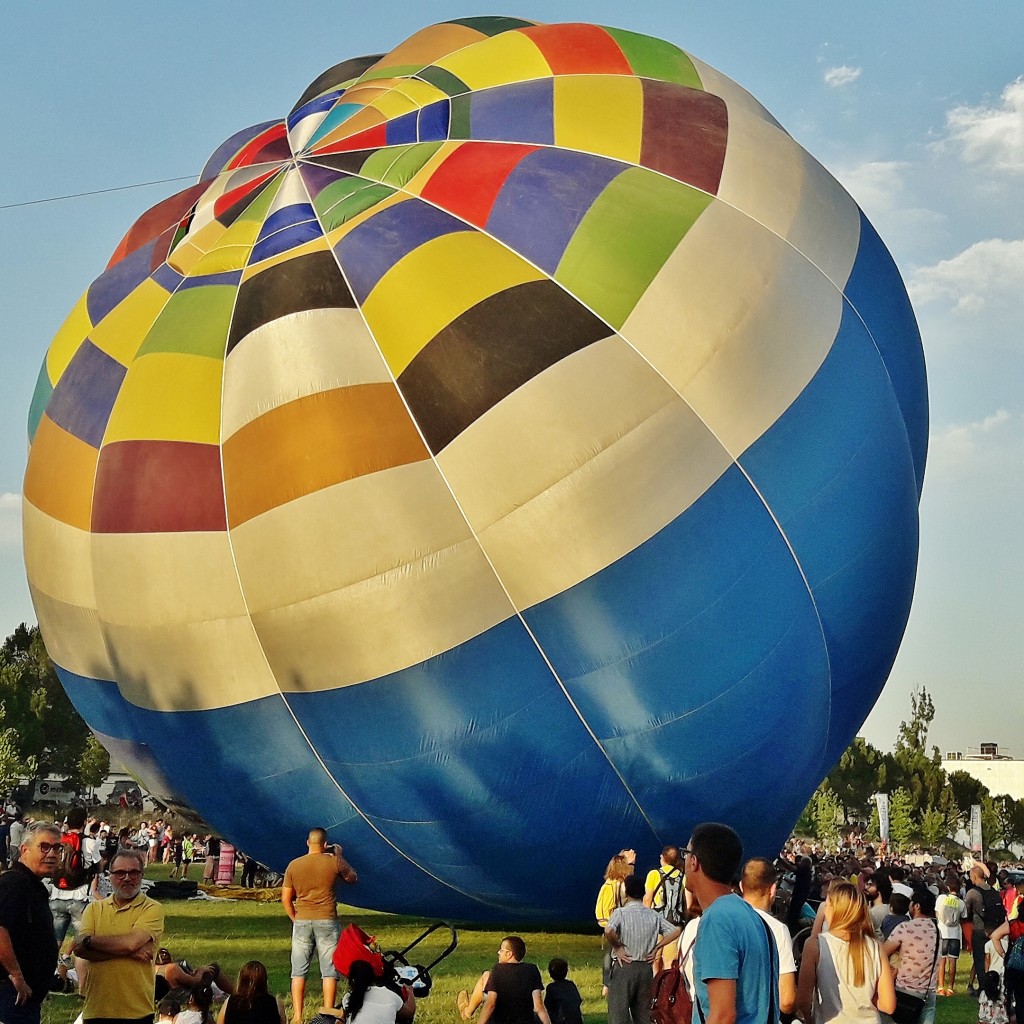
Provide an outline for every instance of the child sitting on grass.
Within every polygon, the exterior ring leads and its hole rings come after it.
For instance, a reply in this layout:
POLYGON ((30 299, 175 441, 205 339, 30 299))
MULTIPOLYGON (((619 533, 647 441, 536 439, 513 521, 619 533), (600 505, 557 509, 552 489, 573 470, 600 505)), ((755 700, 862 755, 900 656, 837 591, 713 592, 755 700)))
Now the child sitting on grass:
POLYGON ((996 971, 987 971, 983 977, 978 1002, 978 1018, 979 1024, 1007 1024, 1008 1017, 1002 992, 1000 976, 996 971))
POLYGON ((548 966, 548 972, 553 980, 545 989, 544 1003, 553 1024, 582 1024, 582 1015, 581 1011, 582 999, 577 987, 574 982, 567 980, 569 965, 564 958, 552 958, 548 966))

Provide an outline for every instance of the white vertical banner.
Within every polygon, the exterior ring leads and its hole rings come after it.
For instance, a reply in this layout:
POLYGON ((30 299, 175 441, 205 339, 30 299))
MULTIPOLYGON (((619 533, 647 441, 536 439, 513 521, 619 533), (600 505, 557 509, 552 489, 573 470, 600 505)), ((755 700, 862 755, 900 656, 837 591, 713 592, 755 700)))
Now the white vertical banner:
POLYGON ((972 851, 980 853, 983 849, 983 845, 981 814, 981 805, 975 804, 971 806, 970 827, 970 839, 972 851))
POLYGON ((875 798, 877 804, 879 820, 879 834, 881 840, 889 841, 889 795, 886 793, 878 793, 875 798))

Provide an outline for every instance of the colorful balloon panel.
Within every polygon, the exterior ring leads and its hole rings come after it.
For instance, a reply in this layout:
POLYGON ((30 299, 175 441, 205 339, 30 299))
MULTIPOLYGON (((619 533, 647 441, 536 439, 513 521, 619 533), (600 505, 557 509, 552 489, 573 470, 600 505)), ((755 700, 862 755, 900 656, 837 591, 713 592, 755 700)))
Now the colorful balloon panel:
POLYGON ((627 844, 648 857, 707 817, 733 823, 752 852, 772 852, 871 709, 891 668, 909 613, 917 559, 917 512, 927 445, 927 399, 921 343, 905 290, 887 250, 854 202, 747 92, 673 44, 617 29, 477 17, 427 27, 387 54, 345 60, 316 79, 285 116, 236 133, 207 161, 199 182, 142 215, 51 343, 32 404, 24 519, 27 574, 43 634, 69 695, 93 729, 159 795, 189 804, 248 853, 278 868, 300 851, 307 827, 326 825, 361 871, 353 901, 380 909, 467 918, 587 919, 606 859, 627 844))

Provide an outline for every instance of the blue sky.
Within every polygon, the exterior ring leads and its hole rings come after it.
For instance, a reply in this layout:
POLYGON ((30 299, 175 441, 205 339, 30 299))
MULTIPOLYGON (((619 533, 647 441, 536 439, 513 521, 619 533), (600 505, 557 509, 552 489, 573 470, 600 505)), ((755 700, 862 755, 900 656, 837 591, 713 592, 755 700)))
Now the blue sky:
POLYGON ((892 677, 863 731, 873 743, 889 747, 914 685, 927 685, 938 707, 931 738, 945 750, 994 739, 1024 757, 1019 731, 1024 600, 1024 549, 1019 510, 1024 504, 1024 370, 1021 305, 1024 288, 1024 5, 1008 2, 752 2, 520 2, 515 9, 491 10, 447 2, 380 6, 344 2, 139 4, 117 1, 89 5, 37 0, 4 11, 8 42, 0 72, 5 123, 0 184, 0 320, 5 371, 0 377, 0 629, 6 634, 21 620, 33 621, 20 552, 20 498, 26 451, 25 418, 38 368, 50 339, 82 291, 101 270, 124 231, 141 212, 186 182, 23 206, 34 200, 196 174, 216 145, 239 128, 282 115, 317 73, 347 57, 387 50, 426 23, 469 14, 506 13, 544 21, 588 20, 669 38, 745 86, 850 190, 889 246, 908 283, 924 338, 931 397, 931 445, 922 506, 921 559, 914 610, 892 677))

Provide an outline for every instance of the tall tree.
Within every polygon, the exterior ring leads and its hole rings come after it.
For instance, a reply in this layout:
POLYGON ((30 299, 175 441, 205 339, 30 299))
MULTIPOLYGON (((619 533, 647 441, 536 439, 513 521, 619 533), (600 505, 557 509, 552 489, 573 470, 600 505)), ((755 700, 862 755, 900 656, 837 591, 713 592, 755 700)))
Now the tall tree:
POLYGON ((882 754, 863 738, 858 736, 851 743, 828 776, 828 784, 841 804, 845 823, 852 819, 861 820, 868 814, 872 796, 877 790, 878 770, 882 762, 882 754))
POLYGON ((911 715, 909 721, 901 722, 890 764, 889 780, 906 789, 918 807, 938 806, 946 781, 941 765, 940 751, 934 746, 929 754, 927 747, 928 732, 935 715, 934 701, 923 686, 911 693, 911 715))
POLYGON ((915 804, 910 794, 905 788, 899 788, 890 795, 889 813, 890 823, 890 839, 895 848, 900 851, 904 851, 909 847, 915 831, 914 818, 915 804))
POLYGON ((935 716, 934 702, 924 686, 911 692, 911 720, 901 722, 896 745, 896 751, 906 750, 924 753, 926 751, 928 731, 935 716))
POLYGON ((985 852, 1001 846, 1003 841, 1002 830, 1002 825, 995 798, 986 793, 980 800, 981 812, 982 848, 985 852))
POLYGON ((919 828, 922 842, 928 849, 935 850, 945 842, 949 837, 947 817, 943 811, 937 808, 929 807, 920 815, 919 828))
POLYGON ((954 836, 963 825, 967 818, 958 806, 953 789, 948 783, 947 777, 947 784, 941 793, 938 808, 945 820, 945 834, 949 837, 954 836))
POLYGON ((949 774, 947 782, 958 810, 965 819, 969 820, 972 805, 981 804, 984 797, 988 796, 989 792, 985 784, 963 771, 955 771, 949 774))
POLYGON ((814 818, 816 838, 826 846, 831 848, 837 845, 841 831, 842 806, 836 796, 828 786, 823 784, 819 789, 814 799, 814 818))
POLYGON ((0 733, 7 734, 6 746, 0 741, 0 775, 55 775, 80 785, 82 758, 91 734, 64 691, 46 650, 38 627, 29 627, 22 623, 0 648, 0 733))
POLYGON ((78 767, 79 782, 83 787, 92 788, 99 786, 110 772, 110 763, 109 754, 92 733, 87 736, 84 749, 80 757, 78 767))
POLYGON ((871 811, 866 832, 866 838, 874 842, 880 841, 880 817, 877 802, 872 801, 871 811))
POLYGON ((986 818, 986 809, 990 821, 993 825, 993 835, 985 838, 990 846, 998 845, 1005 849, 1021 841, 1024 830, 1024 814, 1022 814, 1022 803, 1007 795, 986 798, 991 802, 987 806, 983 802, 983 829, 986 818))

